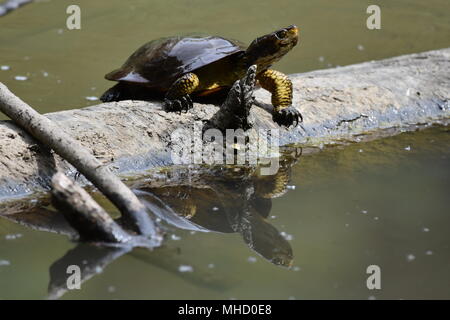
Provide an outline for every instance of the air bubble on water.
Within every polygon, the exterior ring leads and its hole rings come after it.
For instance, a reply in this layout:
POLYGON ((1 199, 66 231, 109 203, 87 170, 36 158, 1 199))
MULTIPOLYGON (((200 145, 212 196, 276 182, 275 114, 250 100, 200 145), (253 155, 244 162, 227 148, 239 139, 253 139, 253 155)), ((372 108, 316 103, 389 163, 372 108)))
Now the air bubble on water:
POLYGON ((412 149, 410 148, 412 147, 408 146, 404 148, 404 150, 409 151, 412 149))
POLYGON ((181 240, 181 237, 178 236, 174 234, 172 234, 171 237, 171 239, 176 241, 181 240))
POLYGON ((433 253, 433 251, 429 250, 428 250, 424 253, 427 255, 432 255, 433 253))
POLYGON ((178 271, 182 273, 191 272, 193 272, 193 267, 189 265, 181 265, 178 267, 178 271))
POLYGON ((0 69, 4 71, 10 70, 10 66, 6 65, 2 65, 1 67, 0 65, 0 69))
POLYGON ((113 293, 116 292, 116 287, 111 285, 112 286, 108 286, 107 290, 109 293, 113 293))
POLYGON ((97 101, 99 98, 95 96, 86 96, 85 99, 89 101, 97 101))
POLYGON ((424 232, 428 232, 431 230, 429 228, 425 227, 421 230, 424 232))
POLYGON ((360 44, 357 46, 357 48, 359 51, 363 51, 364 50, 364 46, 360 44))
POLYGON ((286 188, 290 190, 295 190, 296 188, 296 186, 294 185, 288 185, 286 188))
POLYGON ((369 212, 366 210, 362 210, 361 212, 362 214, 366 214, 369 212))
POLYGON ((15 80, 20 81, 24 81, 28 79, 28 77, 19 75, 18 75, 14 77, 15 80))
POLYGON ((375 218, 374 216, 374 220, 379 220, 379 217, 376 216, 375 218))
POLYGON ((248 257, 247 261, 251 263, 255 263, 257 260, 255 257, 251 256, 249 257, 248 257))
POLYGON ((215 265, 213 263, 209 263, 211 264, 208 264, 208 268, 210 269, 215 268, 215 265))
POLYGON ((196 233, 196 231, 190 231, 191 236, 192 235, 195 235, 196 233))
POLYGON ((318 60, 321 62, 324 62, 325 58, 323 56, 319 56, 318 60))
POLYGON ((284 232, 280 232, 280 235, 288 241, 289 241, 293 240, 293 236, 283 231, 284 232))
POLYGON ((271 215, 270 217, 271 219, 275 219, 278 217, 275 215, 271 215))
POLYGON ((218 211, 219 209, 219 208, 215 206, 213 207, 212 208, 213 211, 218 211))
POLYGON ((346 222, 345 227, 349 227, 349 224, 347 223, 346 222))
POLYGON ((408 254, 406 257, 407 261, 410 262, 414 260, 415 260, 416 257, 412 254, 408 254))
POLYGON ((0 266, 9 266, 10 265, 10 261, 6 260, 0 260, 0 266))
POLYGON ((359 149, 358 152, 361 153, 365 151, 363 149, 359 149))
POLYGON ((62 29, 58 29, 57 32, 59 34, 63 34, 64 30, 62 29))
POLYGON ((301 270, 301 268, 297 266, 295 266, 291 269, 296 272, 297 272, 301 270))
POLYGON ((42 75, 45 77, 48 77, 49 73, 45 71, 42 71, 42 75))

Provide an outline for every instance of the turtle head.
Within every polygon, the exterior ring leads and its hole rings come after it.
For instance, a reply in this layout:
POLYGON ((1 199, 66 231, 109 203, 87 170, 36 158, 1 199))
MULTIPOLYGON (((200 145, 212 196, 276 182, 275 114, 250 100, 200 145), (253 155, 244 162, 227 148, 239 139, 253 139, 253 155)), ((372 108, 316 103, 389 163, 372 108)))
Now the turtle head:
POLYGON ((258 65, 258 71, 263 71, 279 60, 297 44, 299 40, 299 29, 294 25, 284 28, 263 36, 259 37, 252 42, 246 51, 247 60, 249 65, 256 64, 258 65))

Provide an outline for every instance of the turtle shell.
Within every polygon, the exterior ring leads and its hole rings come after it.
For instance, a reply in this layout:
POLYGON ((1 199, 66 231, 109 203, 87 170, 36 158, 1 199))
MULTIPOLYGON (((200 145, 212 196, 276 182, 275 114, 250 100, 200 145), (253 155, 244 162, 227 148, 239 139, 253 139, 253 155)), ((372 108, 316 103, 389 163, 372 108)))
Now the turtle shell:
POLYGON ((104 78, 114 81, 124 81, 132 83, 139 83, 149 87, 167 88, 177 79, 184 74, 195 70, 229 56, 245 50, 245 46, 241 43, 237 41, 215 36, 191 36, 187 37, 169 37, 151 41, 145 44, 133 53, 127 60, 122 67, 107 74, 104 78))

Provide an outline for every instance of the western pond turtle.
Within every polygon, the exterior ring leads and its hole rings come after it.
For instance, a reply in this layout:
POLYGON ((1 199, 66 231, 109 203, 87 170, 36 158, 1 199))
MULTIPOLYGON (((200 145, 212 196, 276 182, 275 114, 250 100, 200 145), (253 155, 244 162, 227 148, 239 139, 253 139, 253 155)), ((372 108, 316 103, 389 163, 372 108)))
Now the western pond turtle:
POLYGON ((137 98, 131 93, 130 88, 138 86, 147 90, 165 94, 164 104, 166 111, 186 111, 192 107, 192 101, 190 96, 203 96, 211 93, 229 89, 235 81, 245 76, 247 69, 252 65, 257 65, 257 73, 256 78, 262 87, 272 93, 273 115, 273 120, 279 124, 286 126, 297 125, 301 116, 298 110, 292 106, 292 83, 286 75, 269 67, 279 60, 297 44, 299 31, 295 24, 257 38, 247 47, 239 42, 216 36, 180 36, 163 38, 149 42, 141 47, 129 57, 122 67, 107 74, 105 78, 120 83, 105 92, 100 99, 105 102, 137 98))

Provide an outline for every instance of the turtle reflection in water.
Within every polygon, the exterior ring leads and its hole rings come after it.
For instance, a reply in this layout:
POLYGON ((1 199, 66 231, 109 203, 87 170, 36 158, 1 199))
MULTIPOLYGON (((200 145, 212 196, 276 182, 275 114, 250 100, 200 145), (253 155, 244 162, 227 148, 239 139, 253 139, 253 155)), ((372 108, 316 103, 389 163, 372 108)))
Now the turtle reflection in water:
POLYGON ((289 243, 267 219, 272 207, 272 198, 279 197, 285 193, 289 179, 291 167, 298 159, 300 149, 296 149, 296 156, 281 159, 280 167, 277 173, 271 176, 259 176, 256 168, 242 167, 225 169, 221 167, 214 168, 191 178, 189 183, 182 181, 188 181, 186 175, 192 175, 192 171, 187 169, 184 173, 177 169, 176 178, 154 183, 154 179, 149 180, 153 182, 148 186, 138 186, 137 195, 151 211, 164 221, 178 228, 203 232, 239 233, 247 245, 257 253, 274 264, 287 267, 293 266, 293 252, 289 243))
MULTIPOLYGON (((182 229, 241 234, 245 243, 253 250, 274 264, 289 267, 293 262, 293 253, 290 245, 266 219, 271 210, 271 198, 279 197, 286 191, 292 165, 297 162, 302 149, 294 149, 294 153, 284 155, 280 160, 280 169, 274 176, 259 176, 256 167, 231 167, 201 168, 197 170, 178 168, 169 169, 163 174, 156 172, 145 182, 136 181, 133 186, 151 211, 170 224, 182 229)), ((67 266, 78 265, 82 268, 82 281, 86 281, 119 257, 132 251, 131 256, 170 272, 177 276, 181 276, 177 268, 181 263, 195 265, 195 261, 186 261, 172 250, 170 246, 159 247, 152 251, 142 249, 134 251, 132 247, 111 247, 99 246, 94 243, 78 243, 78 245, 52 264, 50 268, 49 298, 60 298, 67 290, 67 266)), ((5 216, 0 216, 35 230, 59 233, 76 239, 77 233, 67 222, 61 213, 42 206, 37 207, 28 202, 10 208, 5 216), (33 206, 27 209, 27 205, 33 206)), ((216 273, 210 274, 210 270, 203 270, 201 266, 195 266, 196 273, 182 274, 182 278, 197 285, 223 290, 229 285, 229 279, 224 280, 216 273)))

